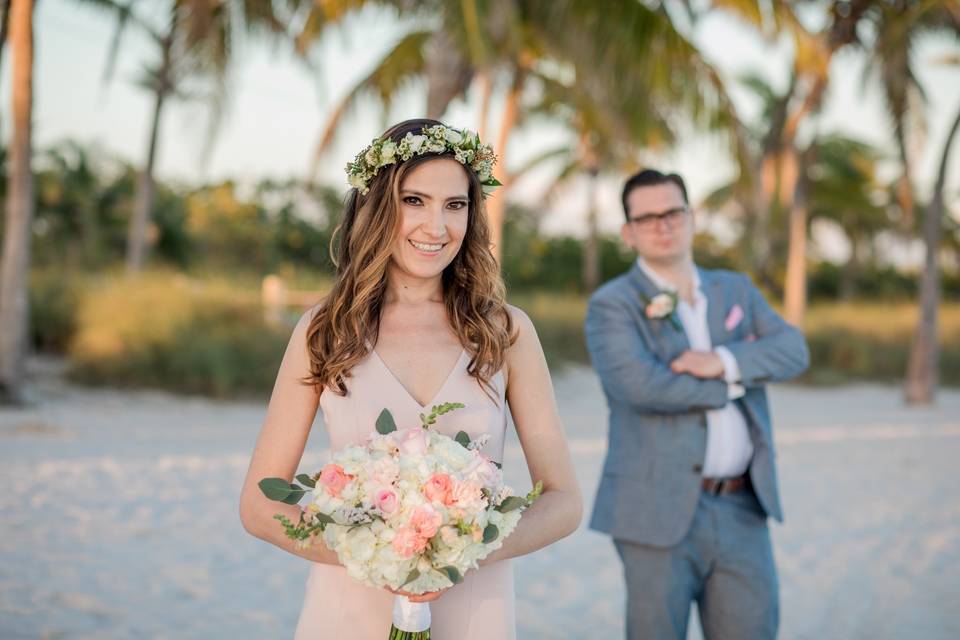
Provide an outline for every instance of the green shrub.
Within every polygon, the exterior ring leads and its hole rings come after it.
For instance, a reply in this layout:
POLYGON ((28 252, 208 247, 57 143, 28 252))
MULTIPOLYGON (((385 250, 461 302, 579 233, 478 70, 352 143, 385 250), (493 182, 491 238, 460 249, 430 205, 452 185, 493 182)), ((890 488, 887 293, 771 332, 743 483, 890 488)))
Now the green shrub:
POLYGON ((78 277, 60 270, 40 270, 30 273, 29 295, 30 313, 30 337, 33 348, 40 352, 53 353, 64 353, 73 337, 77 327, 77 314, 82 295, 82 280, 78 277))
POLYGON ((289 327, 274 328, 264 322, 257 291, 242 291, 218 281, 198 282, 177 274, 153 273, 134 279, 108 279, 90 288, 80 307, 77 333, 69 349, 71 377, 80 381, 118 386, 150 386, 185 392, 224 396, 245 392, 269 393, 289 334, 289 327))

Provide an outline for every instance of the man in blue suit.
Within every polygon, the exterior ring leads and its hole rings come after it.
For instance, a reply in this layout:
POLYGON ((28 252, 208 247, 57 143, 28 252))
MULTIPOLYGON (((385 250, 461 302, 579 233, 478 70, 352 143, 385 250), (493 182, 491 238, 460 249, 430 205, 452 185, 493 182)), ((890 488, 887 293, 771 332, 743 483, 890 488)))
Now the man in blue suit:
POLYGON ((590 527, 611 535, 623 564, 627 591, 627 636, 632 640, 685 639, 691 603, 696 601, 706 640, 762 640, 776 637, 779 618, 778 583, 768 528, 768 516, 782 522, 770 418, 765 384, 795 377, 807 368, 810 355, 803 335, 774 312, 746 275, 730 271, 701 269, 693 262, 694 217, 681 176, 647 169, 628 179, 621 195, 626 216, 621 238, 639 255, 631 270, 603 285, 590 299, 585 328, 589 352, 609 404, 609 445, 590 527))

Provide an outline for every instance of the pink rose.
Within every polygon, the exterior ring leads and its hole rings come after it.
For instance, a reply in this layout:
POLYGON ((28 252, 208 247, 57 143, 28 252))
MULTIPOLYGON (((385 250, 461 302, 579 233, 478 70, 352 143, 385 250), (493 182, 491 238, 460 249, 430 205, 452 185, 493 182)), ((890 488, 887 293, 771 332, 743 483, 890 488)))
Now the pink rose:
POLYGON ((398 499, 396 493, 391 489, 385 488, 379 490, 375 493, 374 500, 375 505, 380 511, 389 516, 396 511, 398 504, 398 499))
POLYGON ((422 538, 427 540, 433 537, 437 532, 442 522, 442 515, 428 505, 423 505, 415 509, 411 515, 410 520, 410 527, 422 538))
POLYGON ((463 472, 465 476, 472 477, 477 480, 484 486, 493 487, 502 484, 502 473, 487 457, 475 450, 474 458, 468 467, 463 472))
POLYGON ((403 527, 398 530, 393 540, 392 544, 395 551, 403 557, 408 558, 413 555, 422 551, 426 546, 427 540, 418 535, 416 531, 410 527, 403 527))
POLYGON ((424 496, 432 502, 438 502, 447 505, 451 504, 451 494, 453 486, 453 481, 449 475, 441 473, 434 473, 427 481, 421 490, 424 496))
POLYGON ((465 481, 456 484, 452 493, 453 504, 456 506, 469 512, 483 508, 482 500, 483 501, 482 487, 474 482, 465 481))
POLYGON ((394 439, 401 452, 410 455, 414 455, 423 454, 427 449, 428 443, 426 430, 421 427, 399 430, 394 435, 394 439))
POLYGON ((339 497, 344 488, 354 477, 346 473, 340 465, 329 463, 322 470, 319 478, 319 482, 331 496, 339 497))

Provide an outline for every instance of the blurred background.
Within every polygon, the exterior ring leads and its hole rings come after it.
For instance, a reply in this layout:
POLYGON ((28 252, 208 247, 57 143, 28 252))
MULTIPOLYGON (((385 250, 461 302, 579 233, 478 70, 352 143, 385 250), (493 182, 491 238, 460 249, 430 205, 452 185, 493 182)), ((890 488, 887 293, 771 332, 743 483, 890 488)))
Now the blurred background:
MULTIPOLYGON (((423 115, 477 131, 498 153, 500 187, 487 205, 509 299, 532 315, 547 354, 586 495, 591 498, 605 444, 605 405, 586 358, 582 328, 587 296, 597 285, 627 269, 633 257, 619 242, 621 184, 643 165, 683 174, 697 213, 696 261, 702 266, 746 271, 790 322, 805 329, 813 363, 802 379, 773 389, 788 524, 775 533, 783 587, 784 637, 958 637, 960 618, 947 604, 960 598, 960 507, 953 494, 960 433, 960 231, 960 3, 956 0, 603 0, 7 0, 0 2, 0 238, 0 454, 7 493, 0 497, 0 637, 290 637, 306 569, 243 534, 233 504, 292 323, 330 287, 329 246, 347 189, 343 165, 390 124, 423 115)), ((614 637, 622 634, 622 593, 614 555, 605 538, 585 531, 517 564, 521 638, 614 637)), ((303 468, 320 463, 328 441, 317 425, 303 468)), ((514 440, 515 485, 529 483, 514 440)))

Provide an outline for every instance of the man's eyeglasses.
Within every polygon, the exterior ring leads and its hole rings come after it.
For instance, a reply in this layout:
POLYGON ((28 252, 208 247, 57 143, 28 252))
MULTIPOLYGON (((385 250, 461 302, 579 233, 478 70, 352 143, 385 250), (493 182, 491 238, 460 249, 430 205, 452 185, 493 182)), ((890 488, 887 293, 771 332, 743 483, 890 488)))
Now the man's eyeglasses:
POLYGON ((673 228, 679 224, 685 214, 690 211, 689 206, 686 205, 672 208, 659 213, 647 213, 629 217, 628 221, 639 229, 644 231, 655 229, 658 221, 663 221, 668 227, 673 228))

